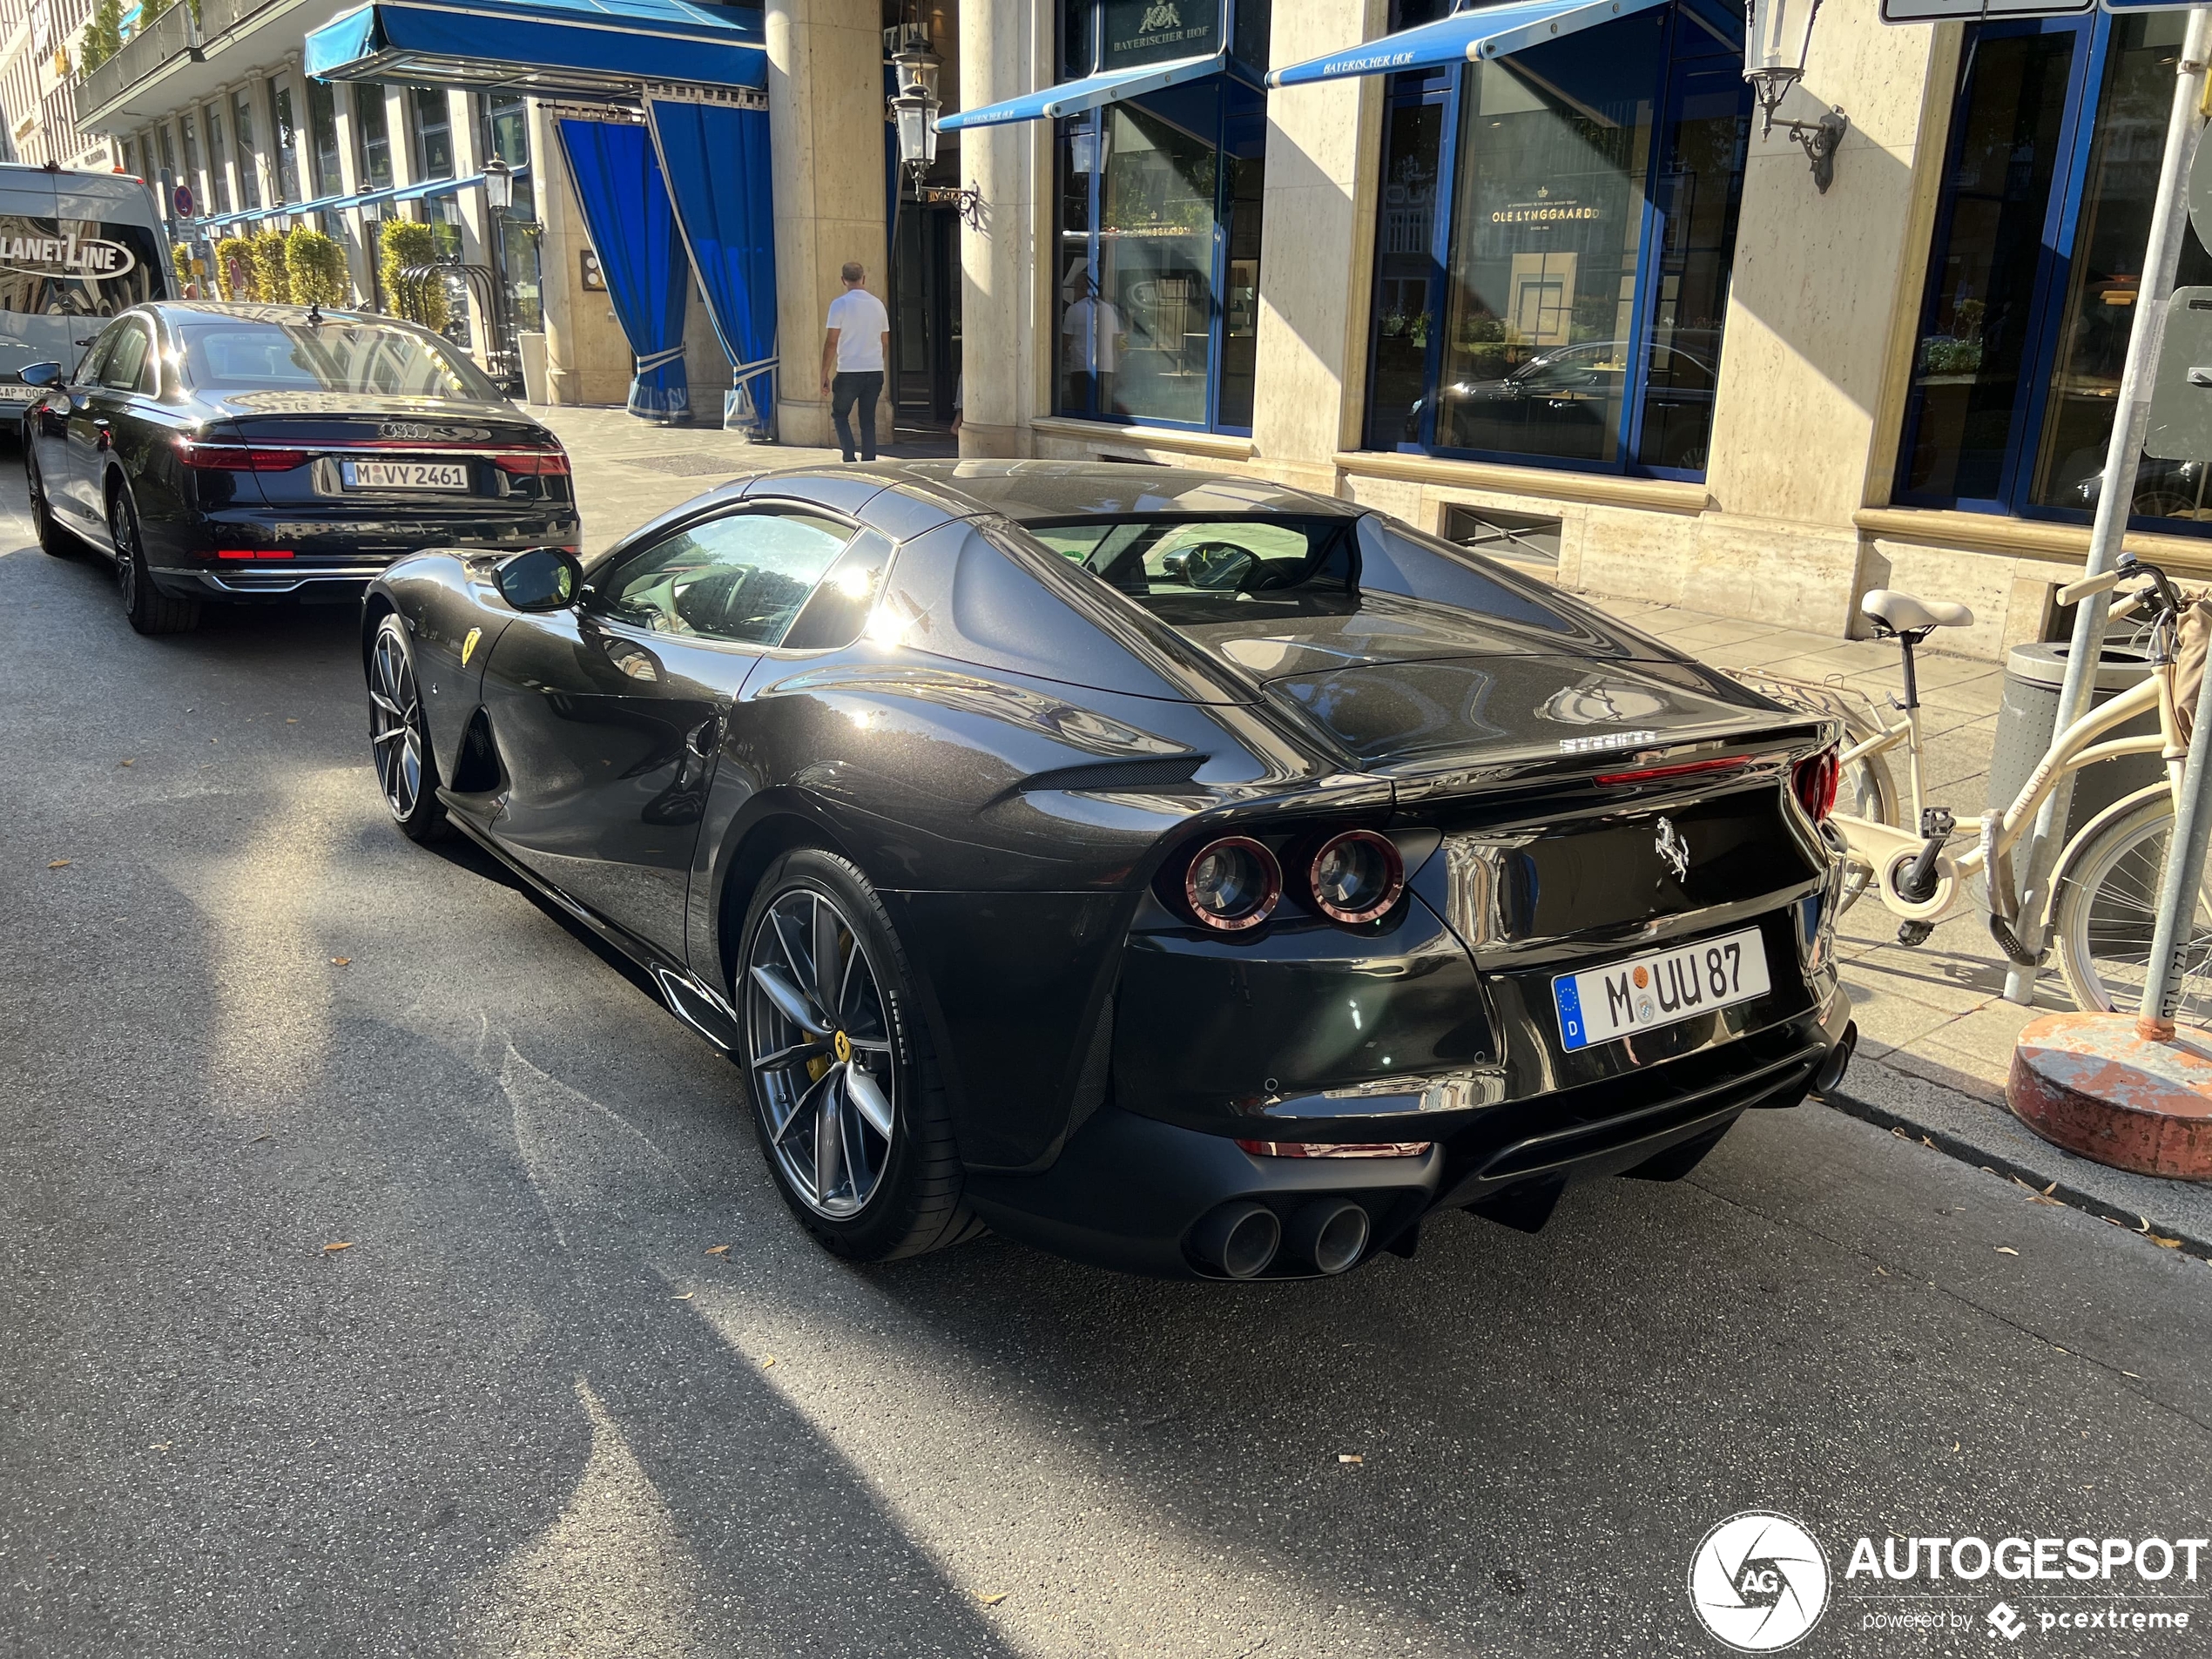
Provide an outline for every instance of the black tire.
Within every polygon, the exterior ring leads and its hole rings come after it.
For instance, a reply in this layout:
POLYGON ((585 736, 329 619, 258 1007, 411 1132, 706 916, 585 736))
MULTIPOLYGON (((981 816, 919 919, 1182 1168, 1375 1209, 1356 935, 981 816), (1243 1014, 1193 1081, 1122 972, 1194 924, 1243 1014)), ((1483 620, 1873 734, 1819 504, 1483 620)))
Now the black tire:
POLYGON ((451 829, 444 806, 438 797, 438 777, 409 641, 397 614, 386 613, 381 622, 364 664, 369 698, 371 757, 380 791, 397 827, 411 840, 424 844, 442 839, 451 829))
POLYGON ((796 1217, 824 1248, 847 1260, 880 1263, 961 1243, 983 1230, 963 1201, 960 1161, 934 1050, 913 991, 912 969, 887 914, 866 875, 846 860, 819 849, 800 848, 779 856, 755 888, 740 935, 735 976, 744 1022, 749 1098, 757 1133, 772 1176, 796 1217), (810 987, 799 992, 814 1024, 835 1032, 813 1043, 752 971, 756 962, 775 974, 779 959, 810 987), (818 995, 813 987, 828 982, 813 972, 822 921, 810 939, 792 939, 787 920, 798 910, 819 917, 822 900, 827 900, 839 970, 833 995, 818 995), (887 1109, 894 1132, 879 1138, 851 1084, 855 1070, 875 1080, 873 1099, 887 1109), (853 1189, 842 1194, 819 1178, 825 1139, 837 1149, 831 1162, 853 1189), (794 1156, 793 1129, 818 1149, 810 1158, 794 1156), (798 1047, 819 1051, 764 1068, 762 1059, 791 1054, 798 1047), (872 1162, 870 1185, 860 1193, 859 1170, 872 1162), (816 1180, 810 1184, 794 1168, 810 1161, 816 1180), (812 1124, 799 1120, 817 1097, 812 1124), (771 913, 787 924, 779 934, 771 913))
POLYGON ((27 433, 24 442, 26 489, 29 499, 30 518, 37 543, 46 553, 57 557, 71 557, 78 551, 79 544, 60 524, 52 513, 33 442, 27 433))
POLYGON ((108 515, 115 555, 119 594, 131 626, 142 636, 161 636, 189 631, 198 625, 201 606, 197 599, 172 597, 161 592, 155 585, 145 559, 138 518, 127 492, 118 487, 111 493, 108 515))

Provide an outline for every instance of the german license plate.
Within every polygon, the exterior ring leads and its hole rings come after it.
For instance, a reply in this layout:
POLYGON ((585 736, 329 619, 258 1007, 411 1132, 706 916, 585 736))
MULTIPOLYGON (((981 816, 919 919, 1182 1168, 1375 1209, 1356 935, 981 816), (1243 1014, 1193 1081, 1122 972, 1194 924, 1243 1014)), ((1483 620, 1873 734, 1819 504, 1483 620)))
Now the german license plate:
POLYGON ((19 384, 0 384, 0 402, 17 402, 28 403, 44 394, 44 388, 19 384))
POLYGON ((463 463, 450 462, 428 463, 401 462, 344 462, 341 463, 342 486, 350 489, 467 491, 469 486, 469 468, 463 463))
POLYGON ((1632 1035, 1755 998, 1770 988, 1761 932, 1755 928, 1642 955, 1602 968, 1557 976, 1552 983, 1564 1048, 1571 1051, 1632 1035))

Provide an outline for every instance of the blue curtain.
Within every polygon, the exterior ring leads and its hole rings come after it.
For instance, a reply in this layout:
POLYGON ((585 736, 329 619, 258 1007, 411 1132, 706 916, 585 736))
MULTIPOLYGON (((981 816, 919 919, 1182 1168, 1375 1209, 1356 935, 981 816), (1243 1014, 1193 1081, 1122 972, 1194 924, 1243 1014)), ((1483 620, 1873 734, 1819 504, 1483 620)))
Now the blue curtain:
POLYGON ((627 407, 643 419, 675 423, 691 420, 689 386, 682 354, 689 266, 654 148, 644 125, 563 118, 557 125, 591 242, 605 277, 610 299, 637 361, 627 407))
POLYGON ((768 111, 717 104, 648 99, 647 112, 680 230, 718 338, 732 367, 733 387, 725 398, 724 426, 765 439, 772 434, 777 341, 777 300, 768 111))

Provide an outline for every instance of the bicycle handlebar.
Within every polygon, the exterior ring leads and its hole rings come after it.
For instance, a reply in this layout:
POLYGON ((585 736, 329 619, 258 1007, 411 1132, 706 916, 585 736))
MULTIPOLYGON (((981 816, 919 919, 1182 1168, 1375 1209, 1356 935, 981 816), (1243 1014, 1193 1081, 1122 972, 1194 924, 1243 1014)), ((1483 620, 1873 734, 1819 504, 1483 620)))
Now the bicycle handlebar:
MULTIPOLYGON (((2155 590, 2159 609, 2168 618, 2179 617, 2184 603, 2161 569, 2127 555, 2114 570, 2082 579, 2059 590, 2055 597, 2060 606, 2069 606, 2110 590, 2127 579, 2139 577, 2148 579, 2155 590)), ((2133 609, 2149 596, 2139 595, 2125 609, 2133 609)))
POLYGON ((2096 594, 2109 590, 2121 580, 2124 573, 2116 570, 2096 576, 2087 577, 2060 589, 2055 596, 2056 603, 2062 607, 2069 607, 2096 594))

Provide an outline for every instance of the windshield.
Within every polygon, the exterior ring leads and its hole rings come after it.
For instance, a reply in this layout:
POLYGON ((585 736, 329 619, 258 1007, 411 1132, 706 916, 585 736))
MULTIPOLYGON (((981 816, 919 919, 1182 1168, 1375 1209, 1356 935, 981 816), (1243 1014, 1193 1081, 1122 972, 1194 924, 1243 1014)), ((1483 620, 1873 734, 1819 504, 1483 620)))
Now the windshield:
POLYGON ((196 388, 382 395, 434 399, 499 401, 503 396, 459 349, 408 329, 367 322, 264 323, 226 319, 183 325, 185 380, 196 388))
POLYGON ((1197 623, 1272 615, 1339 614, 1357 606, 1356 561, 1347 519, 1271 516, 1264 518, 1152 519, 1135 520, 1092 517, 1068 524, 1026 526, 1046 546, 1134 598, 1170 623, 1197 623))

